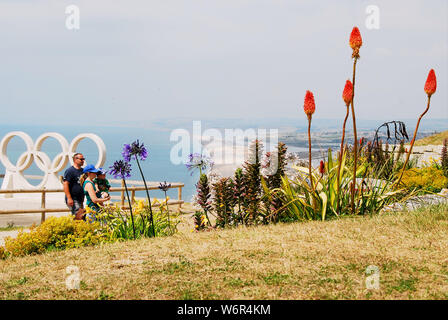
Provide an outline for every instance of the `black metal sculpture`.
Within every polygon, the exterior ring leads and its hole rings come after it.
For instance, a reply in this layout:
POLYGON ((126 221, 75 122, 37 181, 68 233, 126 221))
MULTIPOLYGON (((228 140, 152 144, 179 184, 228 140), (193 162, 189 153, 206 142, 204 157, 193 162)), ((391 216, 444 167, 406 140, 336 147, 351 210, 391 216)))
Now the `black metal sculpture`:
POLYGON ((393 125, 394 133, 394 144, 398 141, 403 142, 410 139, 409 138, 406 129, 405 123, 401 121, 389 121, 391 122, 386 122, 384 123, 376 130, 373 142, 374 145, 378 145, 379 141, 379 139, 378 132, 384 127, 386 128, 387 136, 387 142, 388 142, 392 139, 391 136, 391 131, 389 127, 393 125))

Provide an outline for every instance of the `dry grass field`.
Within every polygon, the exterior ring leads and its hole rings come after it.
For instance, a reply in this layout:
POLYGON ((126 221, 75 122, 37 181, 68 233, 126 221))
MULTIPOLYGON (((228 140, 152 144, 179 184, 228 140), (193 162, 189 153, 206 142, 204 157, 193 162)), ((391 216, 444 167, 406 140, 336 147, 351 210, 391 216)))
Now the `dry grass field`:
POLYGON ((448 139, 448 130, 447 130, 437 134, 426 137, 415 141, 415 146, 438 145, 442 145, 444 140, 447 139, 448 139))
POLYGON ((233 229, 193 233, 190 214, 184 215, 180 233, 172 237, 122 242, 95 247, 50 252, 40 255, 0 260, 0 299, 7 299, 448 299, 448 205, 412 212, 390 213, 369 217, 357 217, 323 222, 319 221, 254 227, 241 227, 233 229), (80 269, 80 289, 70 290, 66 288, 66 268, 72 264, 80 269), (366 289, 366 268, 370 265, 377 266, 380 272, 380 289, 366 289))

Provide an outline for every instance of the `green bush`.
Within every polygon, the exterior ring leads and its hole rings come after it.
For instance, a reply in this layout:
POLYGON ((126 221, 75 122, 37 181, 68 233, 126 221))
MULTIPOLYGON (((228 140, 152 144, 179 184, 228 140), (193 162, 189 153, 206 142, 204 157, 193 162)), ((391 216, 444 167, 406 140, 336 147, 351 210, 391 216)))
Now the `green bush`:
POLYGON ((448 150, 447 152, 448 144, 448 139, 445 139, 444 141, 442 150, 441 155, 441 167, 443 171, 445 176, 448 177, 448 150))
POLYGON ((16 238, 7 237, 5 240, 5 248, 0 250, 0 256, 2 255, 1 250, 3 250, 3 255, 19 256, 42 253, 48 250, 55 249, 75 248, 90 245, 95 245, 109 240, 109 235, 103 232, 99 224, 73 220, 71 216, 58 217, 51 217, 39 226, 31 228, 30 232, 21 231, 16 238))
POLYGON ((0 245, 0 260, 5 259, 6 257, 6 253, 4 247, 1 247, 0 245))
MULTIPOLYGON (((133 230, 129 211, 121 209, 118 205, 105 205, 102 209, 96 216, 97 220, 110 236, 111 240, 120 240, 133 239, 133 230)), ((177 232, 177 226, 180 222, 178 213, 170 211, 167 204, 168 198, 163 200, 153 199, 152 204, 153 207, 158 206, 158 210, 152 210, 153 216, 154 228, 157 235, 164 236, 172 235, 177 232)), ((154 235, 149 227, 150 223, 149 219, 150 213, 148 203, 142 200, 133 203, 133 217, 136 234, 136 238, 151 237, 154 235)))
POLYGON ((413 188, 420 189, 425 191, 434 192, 438 192, 442 189, 448 187, 448 178, 444 174, 443 170, 433 167, 425 167, 423 168, 416 168, 405 171, 403 175, 402 182, 407 188, 413 188))

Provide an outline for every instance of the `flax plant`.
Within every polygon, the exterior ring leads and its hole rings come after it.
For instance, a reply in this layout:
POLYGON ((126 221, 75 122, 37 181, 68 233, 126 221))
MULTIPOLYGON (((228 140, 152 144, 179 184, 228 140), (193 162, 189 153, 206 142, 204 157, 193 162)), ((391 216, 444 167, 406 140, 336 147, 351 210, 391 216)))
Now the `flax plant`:
MULTIPOLYGON (((283 204, 278 221, 282 222, 316 220, 325 220, 351 213, 351 190, 347 188, 351 178, 351 171, 346 168, 345 163, 347 154, 345 151, 340 164, 333 160, 332 153, 330 148, 327 162, 323 164, 319 174, 314 173, 315 189, 311 190, 306 180, 309 168, 293 166, 297 173, 296 178, 282 177, 282 184, 280 188, 269 191, 264 182, 263 187, 266 193, 270 192, 270 197, 280 197, 283 204), (339 164, 341 167, 341 185, 338 202, 336 201, 337 191, 337 174, 339 164)), ((375 172, 365 159, 358 167, 356 174, 363 177, 361 187, 357 192, 355 200, 360 214, 364 215, 377 213, 393 203, 405 201, 416 194, 407 190, 392 190, 392 180, 381 180, 371 178, 375 172)))

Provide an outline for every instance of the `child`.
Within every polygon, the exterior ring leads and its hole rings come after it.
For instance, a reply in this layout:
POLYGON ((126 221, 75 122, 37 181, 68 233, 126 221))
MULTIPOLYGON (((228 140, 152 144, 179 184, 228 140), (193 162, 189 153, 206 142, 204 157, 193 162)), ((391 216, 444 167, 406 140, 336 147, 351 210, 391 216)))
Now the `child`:
POLYGON ((106 175, 107 171, 103 170, 103 168, 99 168, 100 172, 97 174, 97 178, 93 180, 95 184, 96 190, 96 194, 98 198, 107 198, 109 195, 110 184, 108 180, 106 179, 106 175))

